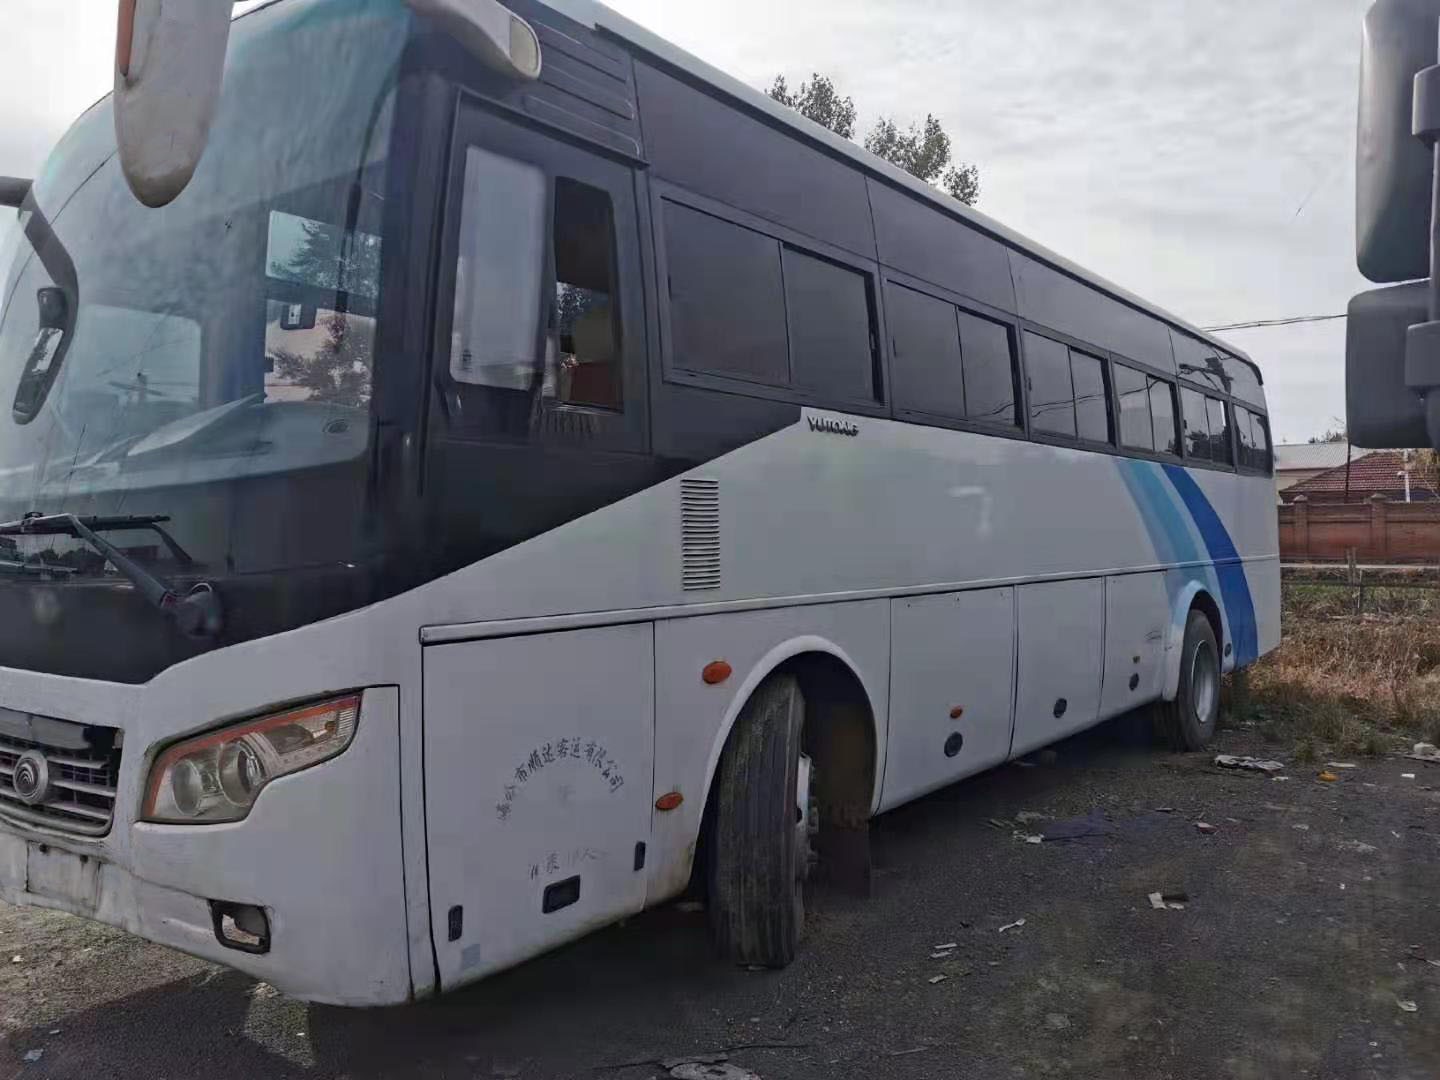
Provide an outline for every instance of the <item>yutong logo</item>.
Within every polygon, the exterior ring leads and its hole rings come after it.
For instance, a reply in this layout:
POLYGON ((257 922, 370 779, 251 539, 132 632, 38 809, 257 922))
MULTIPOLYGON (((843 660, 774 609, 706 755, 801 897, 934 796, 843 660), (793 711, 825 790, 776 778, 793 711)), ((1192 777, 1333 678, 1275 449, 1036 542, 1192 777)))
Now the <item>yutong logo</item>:
POLYGON ((12 778, 13 789, 20 800, 28 805, 38 805, 48 797, 50 784, 49 779, 49 767, 46 758, 38 752, 30 751, 21 756, 15 766, 12 778))
POLYGON ((854 422, 827 417, 809 416, 808 421, 811 431, 831 433, 854 437, 858 435, 858 426, 854 422))

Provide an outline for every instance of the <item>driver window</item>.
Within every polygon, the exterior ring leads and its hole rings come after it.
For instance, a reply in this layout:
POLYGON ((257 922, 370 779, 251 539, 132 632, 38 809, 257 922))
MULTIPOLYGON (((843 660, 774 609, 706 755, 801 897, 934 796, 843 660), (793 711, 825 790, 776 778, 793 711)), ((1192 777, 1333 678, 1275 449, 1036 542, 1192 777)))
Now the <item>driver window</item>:
POLYGON ((563 177, 556 180, 554 241, 556 282, 552 323, 553 344, 558 361, 555 384, 546 391, 560 403, 618 410, 621 406, 618 329, 614 306, 614 223, 610 195, 598 189, 563 177))

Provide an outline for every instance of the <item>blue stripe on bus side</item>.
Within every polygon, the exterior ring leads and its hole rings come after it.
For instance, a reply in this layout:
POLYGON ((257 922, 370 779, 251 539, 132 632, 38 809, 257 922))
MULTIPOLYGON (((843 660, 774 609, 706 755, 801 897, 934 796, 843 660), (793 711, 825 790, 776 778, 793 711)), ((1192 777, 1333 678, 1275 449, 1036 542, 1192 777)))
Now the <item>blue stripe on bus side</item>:
POLYGON ((1236 666, 1249 664, 1258 658, 1258 638, 1253 600, 1249 587, 1244 565, 1239 560, 1239 554, 1223 522, 1200 487, 1183 467, 1167 464, 1162 467, 1171 484, 1186 506, 1199 531, 1214 565, 1227 615, 1231 624, 1236 666))

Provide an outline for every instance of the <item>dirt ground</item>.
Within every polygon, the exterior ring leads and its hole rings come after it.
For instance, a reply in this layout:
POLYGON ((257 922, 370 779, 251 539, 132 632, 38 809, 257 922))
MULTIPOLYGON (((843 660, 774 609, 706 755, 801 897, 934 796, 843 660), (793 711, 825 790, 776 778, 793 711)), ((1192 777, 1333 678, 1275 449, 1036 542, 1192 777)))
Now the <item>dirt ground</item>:
MULTIPOLYGON (((741 972, 709 957, 700 914, 671 908, 646 915, 467 991, 412 1007, 367 1013, 303 1005, 233 973, 68 917, 0 907, 0 1076, 29 1078, 496 1077, 637 1080, 668 1075, 658 1059, 727 1050, 733 1063, 767 1080, 824 1078, 1227 1077, 1436 1078, 1440 1065, 1440 767, 1397 758, 1359 759, 1332 784, 1316 779, 1320 765, 1290 764, 1287 781, 1215 770, 1208 755, 1175 756, 1150 747, 1138 717, 1125 717, 1058 747, 1053 761, 1032 767, 1006 766, 885 816, 875 824, 876 893, 869 901, 817 894, 805 946, 785 972, 741 972), (1089 814, 1109 828, 1106 835, 1034 844, 1023 839, 1055 822, 1089 814), (1183 909, 1153 909, 1150 893, 1187 894, 1183 909)), ((1275 755, 1250 729, 1222 732, 1217 750, 1275 755)))

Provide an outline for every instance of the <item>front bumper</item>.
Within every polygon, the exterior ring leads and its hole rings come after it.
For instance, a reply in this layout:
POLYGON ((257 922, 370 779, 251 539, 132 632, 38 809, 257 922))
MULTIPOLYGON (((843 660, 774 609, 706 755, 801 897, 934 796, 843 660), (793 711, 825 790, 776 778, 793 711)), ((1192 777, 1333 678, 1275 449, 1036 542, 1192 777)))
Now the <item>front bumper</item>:
POLYGON ((412 997, 400 821, 399 691, 394 688, 366 689, 354 743, 336 759, 269 784, 245 821, 224 825, 170 826, 136 822, 140 793, 154 750, 129 732, 113 826, 108 836, 90 839, 0 821, 0 900, 61 910, 96 920, 256 976, 292 996, 333 1004, 376 1005, 399 1003, 412 997), (224 947, 214 933, 211 899, 264 907, 270 923, 271 946, 263 956, 224 947))

